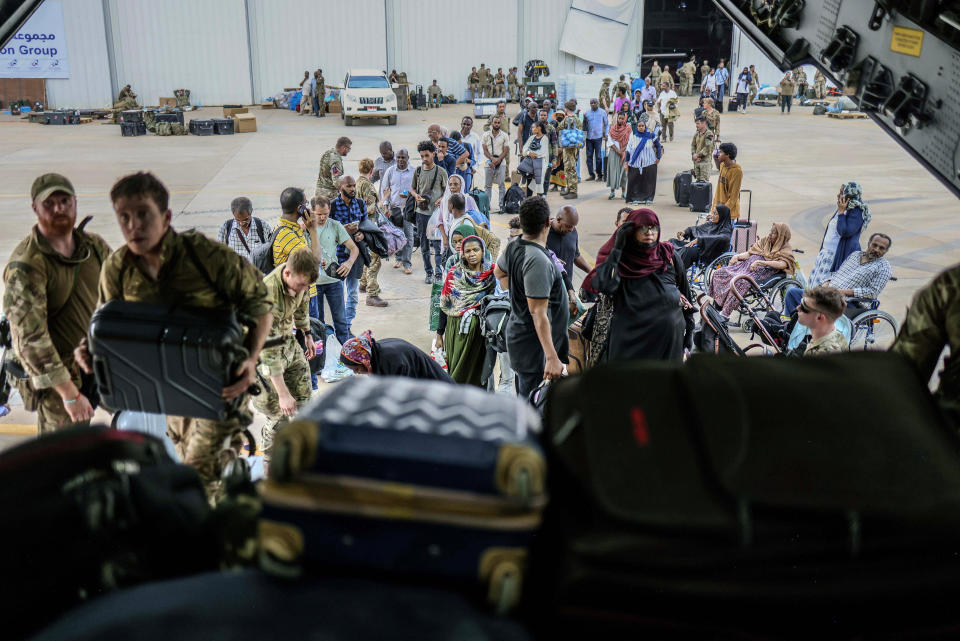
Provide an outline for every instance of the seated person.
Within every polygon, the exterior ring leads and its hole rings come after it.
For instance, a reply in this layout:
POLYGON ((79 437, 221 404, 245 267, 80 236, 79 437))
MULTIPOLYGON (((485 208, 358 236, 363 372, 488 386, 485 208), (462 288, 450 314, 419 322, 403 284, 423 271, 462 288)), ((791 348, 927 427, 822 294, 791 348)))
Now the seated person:
POLYGON ((707 217, 707 221, 701 225, 688 227, 683 231, 677 233, 677 237, 669 240, 676 248, 685 268, 689 269, 691 265, 699 260, 705 265, 711 262, 723 253, 729 250, 733 227, 729 207, 721 204, 716 207, 714 212, 707 217))
POLYGON ((371 330, 367 330, 360 335, 350 339, 342 346, 340 362, 357 374, 369 374, 391 376, 402 376, 419 379, 436 380, 453 384, 453 380, 442 367, 427 354, 405 340, 394 338, 389 338, 378 341, 373 339, 371 330))
MULTIPOLYGON (((824 283, 836 288, 847 298, 844 314, 853 319, 868 307, 859 299, 873 300, 878 298, 891 277, 892 269, 889 261, 884 257, 891 245, 890 237, 880 233, 874 233, 869 239, 867 251, 855 251, 846 259, 828 281, 824 283)), ((796 308, 804 294, 800 288, 793 288, 787 291, 784 301, 784 314, 796 308)))
MULTIPOLYGON (((784 223, 774 222, 768 236, 758 239, 748 251, 736 255, 730 258, 729 266, 714 270, 709 287, 709 295, 726 318, 739 307, 739 301, 729 289, 734 277, 742 274, 749 275, 760 285, 782 274, 792 275, 796 267, 796 262, 790 242, 791 232, 789 226, 784 223)), ((737 286, 742 295, 750 285, 744 281, 738 281, 737 286)))
POLYGON ((843 294, 837 288, 822 285, 805 291, 801 301, 797 307, 798 323, 808 328, 811 334, 811 339, 804 352, 804 356, 846 351, 849 349, 848 341, 840 331, 835 328, 835 322, 843 313, 845 302, 843 294))

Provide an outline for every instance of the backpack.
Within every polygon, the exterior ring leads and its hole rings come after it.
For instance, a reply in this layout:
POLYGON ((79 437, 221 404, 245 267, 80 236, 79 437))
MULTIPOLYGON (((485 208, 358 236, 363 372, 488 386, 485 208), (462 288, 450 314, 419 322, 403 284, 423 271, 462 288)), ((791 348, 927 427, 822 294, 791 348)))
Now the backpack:
POLYGON ((585 132, 579 128, 568 127, 560 130, 560 148, 580 148, 584 146, 585 136, 585 132))
POLYGON ((518 184, 514 183, 507 191, 504 197, 503 213, 517 214, 519 210, 519 205, 524 199, 524 194, 523 190, 518 184))
POLYGON ((155 125, 155 134, 159 136, 182 135, 187 135, 188 131, 186 127, 180 123, 162 122, 157 122, 155 125))
POLYGON ((489 216, 490 210, 490 200, 489 196, 486 192, 477 188, 468 192, 474 199, 479 209, 485 216, 489 216))
MULTIPOLYGON (((264 229, 262 222, 259 218, 253 218, 253 222, 255 226, 261 245, 265 243, 264 229)), ((232 234, 235 221, 234 219, 227 220, 227 228, 225 237, 228 242, 231 234, 232 234)))
POLYGON ((273 245, 277 235, 282 226, 278 225, 270 234, 266 243, 258 247, 251 255, 251 262, 265 274, 269 274, 275 267, 273 252, 273 245))
POLYGON ((488 346, 498 353, 503 353, 507 352, 505 327, 511 312, 511 303, 506 293, 484 297, 479 314, 480 320, 480 330, 487 342, 488 346))

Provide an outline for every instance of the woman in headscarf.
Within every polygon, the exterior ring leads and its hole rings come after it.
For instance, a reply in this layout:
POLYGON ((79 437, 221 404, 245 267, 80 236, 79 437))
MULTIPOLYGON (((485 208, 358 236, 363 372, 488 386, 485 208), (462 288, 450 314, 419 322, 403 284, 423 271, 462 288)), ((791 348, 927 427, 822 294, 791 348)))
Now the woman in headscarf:
POLYGON ((470 235, 462 240, 459 259, 447 272, 441 293, 440 306, 445 318, 445 326, 438 330, 436 345, 445 350, 449 375, 458 383, 482 386, 482 375, 486 352, 486 342, 481 333, 480 318, 477 312, 484 297, 493 293, 496 287, 496 279, 493 274, 493 264, 487 254, 483 241, 477 236, 470 235))
POLYGON ((588 292, 603 293, 612 298, 613 307, 607 332, 605 356, 598 360, 633 359, 682 360, 685 346, 690 347, 693 330, 692 308, 689 303, 691 295, 683 266, 670 243, 660 241, 660 224, 657 215, 649 209, 640 209, 632 212, 600 250, 597 257, 597 267, 586 276, 583 286, 588 292))
POLYGON ((868 205, 862 201, 862 188, 857 182, 848 182, 842 185, 837 196, 837 208, 827 224, 818 255, 807 284, 810 288, 828 281, 850 254, 861 250, 860 237, 862 232, 869 224, 871 217, 868 205))
POLYGON ((663 148, 655 133, 647 131, 645 122, 636 122, 634 133, 630 138, 626 151, 626 156, 628 160, 627 187, 626 201, 628 205, 648 204, 653 202, 656 190, 657 166, 663 154, 663 148))
POLYGON ((479 208, 474 198, 468 193, 464 192, 464 182, 463 177, 458 174, 453 174, 448 177, 446 189, 441 199, 440 207, 441 217, 441 227, 440 232, 448 238, 454 226, 451 223, 453 219, 453 214, 449 206, 450 197, 455 194, 460 194, 464 199, 464 209, 466 212, 475 211, 479 212, 479 208))
POLYGON ((397 376, 453 383, 453 381, 440 365, 417 347, 402 339, 392 338, 374 340, 370 329, 348 340, 341 348, 340 362, 357 374, 369 374, 389 376, 397 376))
POLYGON ((742 71, 739 75, 735 84, 735 91, 737 98, 737 110, 742 113, 746 113, 747 100, 749 88, 753 81, 748 67, 744 67, 742 71))
MULTIPOLYGON (((790 244, 791 230, 785 223, 774 222, 768 236, 758 239, 748 251, 732 257, 728 266, 714 271, 709 286, 709 294, 726 318, 739 306, 739 301, 730 290, 730 284, 735 276, 742 274, 750 275, 757 283, 761 284, 782 272, 792 275, 795 270, 795 258, 790 244)), ((743 295, 749 286, 746 282, 737 282, 738 291, 743 295)))
POLYGON ((615 123, 610 127, 609 134, 610 143, 608 147, 606 162, 607 172, 606 182, 610 192, 608 199, 614 199, 616 189, 620 188, 621 198, 626 198, 626 149, 633 130, 627 120, 627 112, 618 112, 615 117, 615 123))
POLYGON ((700 225, 688 227, 684 231, 678 232, 676 238, 670 239, 682 261, 686 269, 699 259, 703 264, 707 264, 723 253, 729 250, 733 227, 729 208, 722 204, 716 206, 715 211, 709 215, 706 222, 700 225))

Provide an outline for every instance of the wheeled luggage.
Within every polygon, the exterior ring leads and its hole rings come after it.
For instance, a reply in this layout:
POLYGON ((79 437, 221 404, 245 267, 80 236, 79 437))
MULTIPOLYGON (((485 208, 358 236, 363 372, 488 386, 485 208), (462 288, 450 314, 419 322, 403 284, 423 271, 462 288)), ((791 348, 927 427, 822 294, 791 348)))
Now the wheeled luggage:
POLYGON ((565 630, 589 628, 595 638, 629 638, 608 633, 607 626, 641 630, 660 622, 690 638, 876 638, 913 638, 912 629, 957 629, 956 601, 960 594, 960 559, 956 555, 956 529, 960 521, 960 441, 907 361, 884 351, 791 359, 696 355, 682 365, 642 361, 603 365, 578 376, 553 382, 544 420, 550 470, 550 503, 533 553, 527 593, 538 611, 531 618, 565 630), (855 411, 839 412, 803 398, 834 398, 841 384, 843 398, 858 399, 855 411))
POLYGON ((690 204, 690 186, 693 181, 693 173, 690 171, 684 171, 676 174, 673 184, 674 194, 675 200, 677 205, 683 207, 688 207, 690 204))
POLYGON ((478 188, 469 191, 469 195, 473 197, 481 213, 489 219, 490 211, 490 197, 486 192, 478 188))
POLYGON ((689 192, 689 207, 690 211, 699 212, 705 212, 710 211, 712 204, 712 184, 708 181, 695 181, 690 183, 689 192))
POLYGON ((152 580, 214 570, 220 560, 206 495, 195 469, 173 463, 158 438, 136 432, 124 432, 101 427, 66 428, 17 445, 0 454, 0 511, 3 515, 0 543, 7 552, 0 563, 0 611, 4 619, 4 638, 15 639, 53 620, 74 604, 112 590, 152 580))
POLYGON ((740 219, 735 220, 731 239, 732 251, 736 253, 742 253, 747 251, 757 240, 758 225, 756 221, 751 221, 752 207, 752 190, 741 190, 741 194, 745 193, 749 194, 748 207, 748 215, 746 220, 740 219))
POLYGON ((738 101, 736 96, 732 96, 728 102, 728 111, 735 112, 738 108, 738 101))
POLYGON ((368 569, 408 575, 477 580, 489 586, 488 597, 503 611, 518 600, 528 545, 536 531, 546 499, 544 461, 534 436, 540 420, 528 405, 515 398, 495 398, 479 389, 401 377, 355 377, 339 383, 336 391, 309 404, 276 435, 269 477, 262 494, 261 546, 264 568, 286 574, 314 566, 368 569))
POLYGON ((232 310, 215 309, 169 308, 163 306, 115 300, 106 303, 93 313, 90 326, 90 349, 102 404, 114 410, 130 410, 224 421, 241 410, 242 397, 229 402, 222 399, 222 388, 231 383, 236 369, 247 353, 243 346, 243 330, 232 310))

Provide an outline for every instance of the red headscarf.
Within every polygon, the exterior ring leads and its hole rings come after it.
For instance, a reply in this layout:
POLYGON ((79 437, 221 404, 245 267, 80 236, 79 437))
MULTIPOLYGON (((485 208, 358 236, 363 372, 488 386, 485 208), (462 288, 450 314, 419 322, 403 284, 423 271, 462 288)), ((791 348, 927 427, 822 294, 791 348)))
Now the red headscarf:
POLYGON ((648 249, 640 247, 634 237, 634 228, 641 226, 661 226, 658 217, 651 209, 639 209, 631 212, 623 222, 620 227, 601 248, 598 253, 596 267, 588 274, 583 283, 585 289, 592 292, 592 280, 598 267, 605 262, 614 248, 618 233, 628 233, 617 271, 622 279, 639 279, 664 270, 673 263, 674 248, 671 243, 660 242, 660 235, 658 231, 656 244, 648 249), (623 228, 630 225, 628 229, 623 228))

